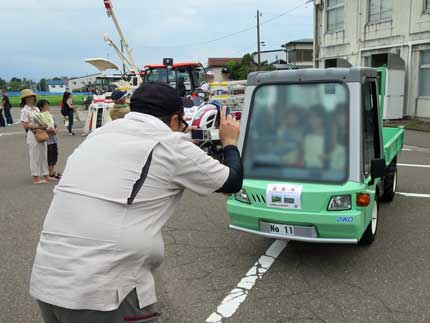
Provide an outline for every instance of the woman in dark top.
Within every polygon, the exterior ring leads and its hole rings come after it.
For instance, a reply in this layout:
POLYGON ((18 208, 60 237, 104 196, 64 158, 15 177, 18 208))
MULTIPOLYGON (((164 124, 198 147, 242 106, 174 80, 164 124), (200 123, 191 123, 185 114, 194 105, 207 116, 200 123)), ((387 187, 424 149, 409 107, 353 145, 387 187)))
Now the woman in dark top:
POLYGON ((62 105, 62 109, 61 111, 62 115, 68 118, 68 124, 67 129, 68 127, 69 136, 73 136, 75 135, 73 131, 74 111, 75 107, 72 103, 72 93, 66 91, 63 96, 62 105))
POLYGON ((11 126, 14 122, 10 111, 12 106, 5 90, 2 90, 2 94, 3 98, 2 100, 2 104, 4 107, 4 112, 6 120, 6 124, 11 126))

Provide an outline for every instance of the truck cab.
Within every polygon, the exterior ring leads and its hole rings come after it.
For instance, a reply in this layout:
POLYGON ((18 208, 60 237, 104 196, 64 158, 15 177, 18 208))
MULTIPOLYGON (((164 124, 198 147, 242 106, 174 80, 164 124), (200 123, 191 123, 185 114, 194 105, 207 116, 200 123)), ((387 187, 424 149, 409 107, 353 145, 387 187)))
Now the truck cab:
POLYGON ((396 158, 403 145, 403 129, 383 128, 382 112, 380 108, 377 70, 368 68, 352 68, 348 69, 314 69, 252 73, 248 77, 239 147, 242 153, 245 180, 241 191, 229 199, 227 206, 231 221, 230 228, 271 238, 326 243, 371 244, 375 238, 377 232, 380 201, 393 200, 397 182, 396 158))

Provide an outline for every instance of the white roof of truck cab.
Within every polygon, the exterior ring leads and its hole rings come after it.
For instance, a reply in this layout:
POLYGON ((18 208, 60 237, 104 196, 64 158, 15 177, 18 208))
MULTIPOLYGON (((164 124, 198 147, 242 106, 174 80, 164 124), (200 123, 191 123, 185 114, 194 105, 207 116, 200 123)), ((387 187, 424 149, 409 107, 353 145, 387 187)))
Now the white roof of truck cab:
POLYGON ((100 72, 103 72, 110 69, 117 70, 119 70, 119 68, 116 64, 109 60, 104 58, 88 58, 90 59, 86 59, 85 62, 92 65, 97 68, 100 72))
POLYGON ((261 84, 276 83, 291 83, 328 81, 329 82, 337 81, 346 82, 362 82, 364 76, 373 78, 377 76, 377 70, 372 68, 353 67, 355 68, 339 68, 317 69, 314 68, 310 69, 286 70, 263 72, 256 72, 249 74, 247 84, 249 86, 257 86, 261 84))

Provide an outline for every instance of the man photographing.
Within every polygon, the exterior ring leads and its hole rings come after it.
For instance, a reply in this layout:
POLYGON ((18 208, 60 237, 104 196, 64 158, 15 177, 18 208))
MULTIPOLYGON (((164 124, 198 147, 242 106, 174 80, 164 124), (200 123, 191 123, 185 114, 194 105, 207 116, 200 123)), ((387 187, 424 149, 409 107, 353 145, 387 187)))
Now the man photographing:
POLYGON ((132 95, 129 114, 93 132, 75 151, 69 158, 62 178, 55 190, 54 197, 44 223, 34 263, 29 291, 38 301, 45 323, 68 323, 83 322, 100 323, 139 322, 158 322, 154 280, 152 272, 162 261, 164 247, 161 232, 162 228, 173 214, 185 188, 204 196, 216 192, 231 194, 240 190, 243 178, 242 167, 238 150, 236 146, 239 135, 239 122, 223 111, 220 128, 220 137, 224 147, 224 165, 207 155, 190 141, 190 136, 181 132, 187 127, 183 119, 183 103, 174 89, 165 84, 145 83, 132 95))

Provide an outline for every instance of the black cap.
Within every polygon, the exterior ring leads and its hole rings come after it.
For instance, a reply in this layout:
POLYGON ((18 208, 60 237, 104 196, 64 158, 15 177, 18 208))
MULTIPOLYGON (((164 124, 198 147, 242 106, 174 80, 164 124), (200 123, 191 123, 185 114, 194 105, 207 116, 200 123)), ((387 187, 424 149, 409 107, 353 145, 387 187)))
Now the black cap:
POLYGON ((229 71, 228 67, 224 67, 222 70, 222 72, 223 74, 230 73, 230 69, 229 71))
POLYGON ((115 101, 118 101, 126 97, 128 92, 126 91, 115 90, 111 95, 111 99, 115 101))
POLYGON ((163 117, 172 115, 179 112, 183 112, 183 108, 193 106, 192 101, 188 99, 179 97, 175 89, 169 85, 164 83, 150 82, 146 82, 139 87, 134 93, 131 98, 131 102, 130 107, 131 111, 143 113, 158 117, 163 117))

